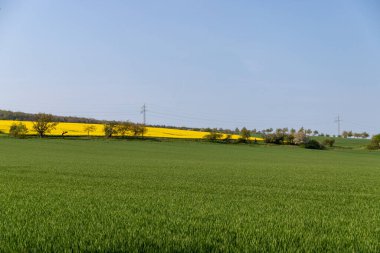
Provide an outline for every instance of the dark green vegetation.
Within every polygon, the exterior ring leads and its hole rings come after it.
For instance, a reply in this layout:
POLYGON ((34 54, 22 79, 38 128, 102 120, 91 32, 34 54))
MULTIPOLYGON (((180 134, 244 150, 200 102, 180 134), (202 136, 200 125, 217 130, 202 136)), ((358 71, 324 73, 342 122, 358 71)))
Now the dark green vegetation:
POLYGON ((96 251, 204 251, 230 251, 243 252, 262 251, 283 252, 287 251, 352 252, 380 252, 380 152, 360 150, 361 145, 350 147, 347 141, 343 144, 336 140, 336 145, 344 147, 324 151, 303 149, 293 146, 243 145, 226 145, 180 141, 168 142, 103 140, 16 139, 2 137, 0 141, 0 251, 44 251, 48 252, 69 250, 96 251))
MULTIPOLYGON (((9 120, 33 121, 34 121, 36 117, 36 114, 20 112, 16 112, 5 110, 1 110, 0 108, 0 119, 9 120)), ((52 120, 56 122, 63 122, 84 123, 102 123, 105 122, 100 120, 89 118, 80 117, 66 116, 58 116, 54 115, 52 120)))

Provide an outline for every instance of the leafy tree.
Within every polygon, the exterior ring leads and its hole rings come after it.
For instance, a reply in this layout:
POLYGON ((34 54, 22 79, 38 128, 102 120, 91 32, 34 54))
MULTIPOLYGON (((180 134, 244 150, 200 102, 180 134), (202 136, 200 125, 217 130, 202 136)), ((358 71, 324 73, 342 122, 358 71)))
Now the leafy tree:
POLYGON ((274 132, 273 131, 273 128, 269 128, 265 130, 265 132, 270 133, 274 132))
POLYGON ((35 115, 35 118, 33 124, 33 128, 38 134, 41 138, 46 134, 51 132, 51 131, 55 129, 58 124, 57 122, 53 122, 53 115, 49 114, 41 113, 39 113, 35 115))
POLYGON ((249 129, 248 131, 246 127, 243 127, 240 132, 240 134, 241 138, 247 141, 251 135, 249 129))
POLYGON ((144 136, 144 135, 147 131, 146 127, 144 125, 140 124, 131 124, 131 131, 134 136, 139 136, 140 134, 143 138, 144 136))
POLYGON ((116 126, 116 130, 118 134, 119 134, 123 137, 127 134, 125 133, 131 132, 133 128, 133 124, 130 122, 124 122, 122 123, 121 123, 116 126))
POLYGON ((316 130, 314 130, 313 133, 314 136, 316 136, 320 133, 316 130))
POLYGON ((104 124, 104 131, 105 137, 110 138, 115 134, 117 134, 117 123, 115 122, 109 122, 104 124))
POLYGON ((86 131, 89 138, 90 134, 90 133, 96 131, 96 127, 93 125, 85 125, 83 129, 85 133, 86 131))
POLYGON ((20 122, 21 123, 15 124, 17 123, 13 123, 10 128, 9 133, 11 136, 19 138, 24 138, 28 132, 26 125, 20 122))

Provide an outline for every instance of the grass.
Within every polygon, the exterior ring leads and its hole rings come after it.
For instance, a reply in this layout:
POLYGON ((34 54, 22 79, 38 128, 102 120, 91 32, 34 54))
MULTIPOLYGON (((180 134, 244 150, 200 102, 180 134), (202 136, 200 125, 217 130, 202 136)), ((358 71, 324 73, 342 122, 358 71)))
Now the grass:
POLYGON ((217 251, 252 252, 256 251, 275 252, 380 252, 380 153, 347 149, 322 151, 308 150, 288 146, 244 145, 226 145, 179 141, 169 142, 100 140, 18 139, 0 138, 0 252, 102 251, 156 252, 161 251, 202 252, 217 251))
MULTIPOLYGON (((365 149, 368 144, 370 143, 370 140, 368 139, 364 139, 346 138, 332 138, 335 139, 334 148, 335 149, 357 149, 355 150, 361 149, 365 149)), ((311 137, 321 142, 322 142, 326 139, 329 139, 329 137, 311 137)))

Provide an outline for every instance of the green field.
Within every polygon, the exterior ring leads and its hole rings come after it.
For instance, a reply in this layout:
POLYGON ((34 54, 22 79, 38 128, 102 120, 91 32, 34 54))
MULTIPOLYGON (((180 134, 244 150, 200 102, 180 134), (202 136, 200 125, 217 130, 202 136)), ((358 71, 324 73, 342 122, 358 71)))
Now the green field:
POLYGON ((0 252, 54 251, 150 251, 213 252, 225 251, 248 252, 258 251, 285 252, 380 252, 380 153, 361 150, 357 144, 351 149, 345 141, 345 148, 324 151, 310 150, 287 146, 245 145, 228 145, 179 141, 66 140, 56 139, 19 139, 0 138, 0 252))

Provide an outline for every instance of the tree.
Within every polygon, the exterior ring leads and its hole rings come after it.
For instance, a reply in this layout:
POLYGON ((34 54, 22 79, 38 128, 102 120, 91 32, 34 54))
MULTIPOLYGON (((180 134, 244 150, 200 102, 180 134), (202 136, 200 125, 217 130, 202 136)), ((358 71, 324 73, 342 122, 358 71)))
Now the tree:
POLYGON ((134 136, 139 136, 140 134, 143 138, 144 136, 144 135, 147 131, 146 127, 144 125, 140 124, 131 124, 131 131, 134 136))
POLYGON ((342 135, 343 138, 347 138, 348 136, 348 131, 343 131, 341 135, 342 135))
MULTIPOLYGON (((205 139, 209 141, 213 141, 211 142, 221 140, 223 136, 224 135, 215 131, 211 131, 211 132, 203 137, 205 139)), ((231 137, 230 135, 229 138, 231 137)))
POLYGON ((369 136, 370 135, 366 132, 363 132, 362 134, 362 138, 368 138, 369 136))
POLYGON ((35 119, 33 123, 33 128, 41 138, 46 134, 51 132, 51 131, 55 129, 58 124, 58 122, 53 122, 53 115, 49 114, 41 113, 39 113, 35 115, 35 119))
POLYGON ((85 133, 86 132, 89 138, 90 134, 90 133, 96 131, 96 127, 93 125, 85 125, 83 129, 85 133))
POLYGON ((316 130, 314 130, 313 133, 314 136, 316 136, 320 133, 316 130))
POLYGON ((130 122, 124 122, 120 124, 119 123, 116 127, 116 130, 118 133, 119 134, 123 137, 127 134, 125 133, 131 132, 133 128, 132 123, 130 122))
POLYGON ((9 133, 11 136, 19 138, 24 138, 28 132, 26 125, 20 122, 21 123, 15 124, 17 123, 13 123, 10 128, 9 133))
POLYGON ((115 122, 107 122, 109 123, 104 124, 104 131, 105 137, 110 138, 115 134, 117 134, 117 123, 115 122))
POLYGON ((245 127, 243 127, 240 132, 241 138, 247 141, 249 139, 250 135, 251 135, 249 130, 245 127))

